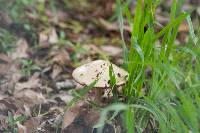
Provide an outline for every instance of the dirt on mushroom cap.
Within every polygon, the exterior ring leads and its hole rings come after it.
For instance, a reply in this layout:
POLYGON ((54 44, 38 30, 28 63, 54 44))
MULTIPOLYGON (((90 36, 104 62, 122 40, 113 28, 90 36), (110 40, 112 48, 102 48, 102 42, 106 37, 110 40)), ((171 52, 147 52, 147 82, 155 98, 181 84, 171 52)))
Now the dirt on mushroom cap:
MULTIPOLYGON (((87 85, 91 84, 94 80, 99 79, 96 84, 95 87, 100 88, 105 88, 109 87, 109 79, 110 81, 109 72, 109 67, 111 63, 109 61, 101 60, 97 60, 83 65, 77 68, 73 71, 72 75, 76 82, 77 82, 83 85, 87 85)), ((114 64, 112 64, 112 65, 116 80, 116 85, 120 86, 121 85, 125 84, 127 80, 128 76, 128 72, 120 68, 114 64)))

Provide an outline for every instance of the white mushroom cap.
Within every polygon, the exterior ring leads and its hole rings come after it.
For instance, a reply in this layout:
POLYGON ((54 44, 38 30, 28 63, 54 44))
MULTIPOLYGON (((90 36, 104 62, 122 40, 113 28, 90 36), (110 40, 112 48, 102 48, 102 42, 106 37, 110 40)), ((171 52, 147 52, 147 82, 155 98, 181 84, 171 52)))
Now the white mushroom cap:
MULTIPOLYGON (((94 87, 101 88, 105 88, 109 87, 109 79, 110 81, 109 73, 109 69, 110 63, 109 61, 101 60, 97 60, 83 65, 77 68, 73 71, 72 75, 76 82, 77 82, 83 85, 89 85, 94 81, 99 78, 99 79, 95 85, 94 87)), ((127 72, 124 70, 113 64, 112 65, 114 74, 115 74, 116 81, 116 85, 119 86, 125 84, 128 78, 128 72, 127 72)))

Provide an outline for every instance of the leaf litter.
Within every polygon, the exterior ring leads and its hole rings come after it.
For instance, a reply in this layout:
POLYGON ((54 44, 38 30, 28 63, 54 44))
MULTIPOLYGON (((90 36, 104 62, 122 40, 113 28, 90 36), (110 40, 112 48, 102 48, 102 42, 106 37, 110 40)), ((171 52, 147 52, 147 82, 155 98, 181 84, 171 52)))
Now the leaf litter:
MULTIPOLYGON (((109 59, 114 63, 122 65, 122 51, 119 31, 117 21, 113 22, 107 21, 114 14, 115 4, 113 0, 102 0, 90 2, 87 0, 80 0, 77 2, 70 1, 67 6, 61 1, 55 1, 56 6, 51 9, 49 2, 45 0, 41 1, 38 0, 35 5, 28 10, 24 10, 25 14, 25 20, 29 21, 31 27, 36 28, 35 33, 25 30, 22 37, 17 36, 15 31, 14 35, 17 39, 14 50, 6 54, 0 52, 0 133, 9 127, 8 118, 8 111, 15 117, 22 115, 28 117, 22 122, 17 122, 15 126, 19 132, 44 132, 53 133, 57 131, 69 133, 95 132, 93 128, 99 117, 100 108, 94 108, 95 105, 91 104, 87 99, 94 99, 94 93, 90 92, 81 100, 64 113, 64 109, 75 95, 75 92, 83 87, 75 83, 72 78, 72 71, 76 66, 98 59, 109 59), (29 66, 38 65, 41 69, 36 71, 30 70, 30 75, 25 75, 21 73, 22 68, 21 61, 28 58, 34 62, 29 66), (42 9, 42 2, 45 3, 46 8, 42 9), (34 45, 30 42, 35 42, 34 45)), ((157 19, 161 25, 160 26, 164 25, 169 21, 166 16, 162 8, 168 8, 171 6, 163 4, 165 7, 159 7, 157 19)), ((182 22, 179 29, 180 33, 178 41, 185 42, 185 37, 184 33, 190 29, 182 22)), ((111 132, 115 130, 122 131, 121 127, 107 124, 105 132, 111 132)), ((13 22, 8 14, 4 13, 4 20, 11 28, 13 22)), ((131 27, 125 25, 125 37, 129 40, 131 27)), ((199 5, 195 10, 200 17, 199 5)), ((188 3, 183 7, 188 9, 191 3, 188 3)), ((22 23, 20 26, 25 27, 22 23)))

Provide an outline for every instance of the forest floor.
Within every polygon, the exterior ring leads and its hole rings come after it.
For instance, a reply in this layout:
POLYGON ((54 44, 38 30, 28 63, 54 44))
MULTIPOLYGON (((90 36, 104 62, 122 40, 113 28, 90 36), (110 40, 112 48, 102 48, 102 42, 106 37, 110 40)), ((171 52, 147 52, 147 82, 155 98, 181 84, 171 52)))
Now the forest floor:
MULTIPOLYGON (((52 2, 45 0, 39 0, 29 3, 17 3, 9 0, 0 6, 0 82, 0 132, 14 132, 18 130, 19 133, 27 132, 28 133, 34 132, 47 133, 63 132, 70 133, 83 133, 96 132, 93 128, 99 117, 100 110, 87 101, 94 98, 94 94, 89 93, 81 100, 72 107, 66 113, 64 110, 69 102, 74 97, 73 90, 82 89, 82 86, 75 82, 72 77, 72 71, 77 67, 88 62, 98 59, 108 59, 116 65, 121 66, 123 62, 123 55, 122 42, 117 21, 115 14, 115 9, 116 5, 114 0, 95 0, 97 1, 86 0, 66 1, 60 0, 52 2)), ((157 19, 161 26, 166 25, 169 21, 169 16, 170 2, 162 2, 157 9, 157 19)), ((192 12, 192 18, 200 17, 200 2, 187 0, 183 8, 192 12)), ((188 24, 184 21, 180 26, 177 41, 178 44, 184 44, 188 38, 189 30, 188 24)), ((115 125, 107 125, 103 128, 105 133, 118 132, 123 132, 123 128, 119 122, 116 122, 115 125)), ((131 28, 125 24, 125 31, 124 35, 126 42, 130 42, 130 36, 131 28)), ((105 100, 102 104, 105 106, 110 102, 105 100)), ((134 9, 134 1, 130 6, 134 9)), ((193 19, 194 24, 199 20, 193 19)))

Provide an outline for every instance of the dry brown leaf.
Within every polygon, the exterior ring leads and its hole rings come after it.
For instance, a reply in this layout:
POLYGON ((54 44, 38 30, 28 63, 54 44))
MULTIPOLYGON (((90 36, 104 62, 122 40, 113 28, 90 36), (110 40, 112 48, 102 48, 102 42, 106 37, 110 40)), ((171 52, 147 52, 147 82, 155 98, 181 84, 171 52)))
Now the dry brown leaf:
POLYGON ((40 81, 38 73, 35 73, 27 82, 17 83, 16 82, 15 89, 15 93, 14 91, 15 94, 23 90, 24 89, 28 89, 41 88, 42 86, 40 83, 40 81))
POLYGON ((27 52, 28 52, 28 45, 26 41, 26 40, 21 38, 21 39, 18 40, 16 44, 17 47, 14 52, 10 53, 10 57, 14 60, 20 58, 27 58, 29 56, 27 52))
POLYGON ((55 79, 62 71, 62 70, 61 66, 60 66, 56 64, 54 64, 52 69, 53 69, 51 76, 52 79, 55 79))
POLYGON ((56 82, 56 87, 58 90, 63 89, 69 89, 77 87, 76 86, 76 84, 73 80, 67 79, 64 81, 56 82))
POLYGON ((39 35, 39 43, 41 47, 48 47, 49 46, 48 43, 48 34, 47 36, 44 32, 40 32, 39 35))
POLYGON ((87 44, 89 45, 83 45, 83 49, 87 50, 86 51, 86 54, 88 54, 92 55, 101 53, 101 49, 100 49, 96 46, 92 44, 87 44))
POLYGON ((99 118, 99 111, 97 110, 92 109, 90 106, 85 104, 86 105, 82 106, 80 112, 73 121, 72 123, 63 129, 62 127, 62 131, 65 132, 75 132, 73 133, 82 132, 92 132, 93 128, 94 124, 95 125, 99 118), (80 124, 81 122, 81 126, 80 124))
POLYGON ((26 82, 18 83, 16 83, 15 87, 14 96, 18 98, 21 98, 27 105, 31 105, 31 106, 36 104, 40 104, 44 102, 45 100, 44 96, 40 92, 36 92, 30 89, 41 89, 42 87, 42 85, 40 83, 39 75, 40 74, 36 73, 26 82))
MULTIPOLYGON (((23 101, 21 99, 10 97, 6 98, 5 98, 1 100, 0 101, 0 115, 5 116, 7 116, 8 111, 12 112, 14 115, 17 111, 18 113, 19 114, 24 114, 24 110, 25 111, 23 104, 24 105, 23 101)), ((0 119, 1 121, 1 116, 0 119)))
POLYGON ((101 18, 99 20, 100 23, 105 29, 110 30, 114 30, 115 31, 119 29, 117 24, 115 23, 116 24, 110 23, 107 21, 101 18))
POLYGON ((0 74, 4 74, 7 73, 10 67, 11 60, 7 55, 0 53, 0 74))
POLYGON ((12 23, 12 21, 13 21, 11 17, 10 17, 8 12, 0 11, 1 21, 2 25, 4 23, 8 24, 8 25, 12 23))
POLYGON ((156 19, 161 25, 166 24, 169 22, 169 18, 158 14, 156 15, 156 19))
POLYGON ((22 99, 26 104, 27 102, 27 105, 32 106, 38 104, 44 103, 45 102, 45 98, 42 94, 42 93, 37 92, 27 89, 28 90, 24 90, 19 92, 15 94, 15 97, 22 99))
POLYGON ((181 25, 179 27, 178 31, 181 32, 189 32, 189 27, 187 23, 185 22, 181 23, 181 25))
POLYGON ((1 81, 0 85, 1 91, 10 93, 11 95, 13 92, 16 81, 17 83, 18 81, 21 77, 22 76, 19 69, 19 65, 18 64, 20 63, 16 62, 19 60, 12 61, 11 58, 10 58, 5 55, 1 54, 0 57, 0 81, 1 81))
POLYGON ((88 110, 86 114, 85 113, 83 114, 85 117, 85 121, 86 125, 91 126, 89 127, 93 127, 97 122, 100 116, 100 115, 99 111, 93 109, 89 109, 91 110, 88 110))
POLYGON ((16 122, 18 129, 18 133, 27 133, 27 131, 26 127, 22 125, 18 122, 16 122))
POLYGON ((66 104, 70 102, 73 98, 74 97, 67 92, 65 91, 62 92, 60 92, 60 93, 53 96, 53 99, 58 99, 58 98, 64 102, 66 104))
POLYGON ((110 45, 107 45, 99 47, 102 49, 103 53, 104 52, 110 56, 114 57, 118 57, 122 55, 122 51, 124 51, 120 48, 115 46, 110 45))
POLYGON ((58 42, 58 38, 55 28, 52 28, 49 36, 49 43, 52 44, 57 43, 58 42))
POLYGON ((63 129, 69 126, 79 114, 80 108, 83 104, 82 102, 77 102, 76 105, 75 105, 67 110, 64 114, 64 117, 62 123, 62 129, 63 129))
POLYGON ((69 53, 64 49, 60 49, 62 50, 59 50, 54 53, 53 54, 53 60, 52 58, 53 63, 57 63, 61 65, 69 64, 70 62, 70 58, 69 53))
POLYGON ((71 109, 69 111, 65 112, 62 125, 62 129, 66 128, 68 126, 73 122, 76 117, 77 115, 78 117, 78 110, 74 111, 70 111, 71 109))
POLYGON ((10 63, 11 61, 11 60, 6 54, 0 53, 0 62, 5 63, 10 63))
POLYGON ((26 132, 28 133, 32 133, 36 131, 38 126, 39 126, 39 123, 40 121, 38 117, 33 117, 29 119, 30 120, 25 121, 23 125, 26 127, 26 132))
POLYGON ((58 36, 54 27, 50 27, 52 28, 49 28, 46 30, 40 32, 39 35, 39 42, 40 46, 44 47, 48 47, 50 43, 51 44, 54 44, 58 42, 58 36))
POLYGON ((0 91, 0 100, 4 99, 4 98, 8 97, 8 96, 4 94, 0 91))
MULTIPOLYGON (((111 23, 101 18, 99 20, 101 26, 103 26, 106 30, 113 31, 119 31, 119 27, 117 23, 111 23)), ((129 32, 131 32, 131 27, 127 25, 124 25, 124 30, 125 30, 129 32)))
POLYGON ((102 52, 102 50, 98 47, 92 44, 86 44, 88 45, 83 45, 82 48, 84 51, 85 52, 80 52, 76 54, 76 55, 78 59, 79 61, 80 59, 80 63, 90 62, 95 59, 97 59, 99 55, 105 55, 106 57, 106 54, 102 52))

